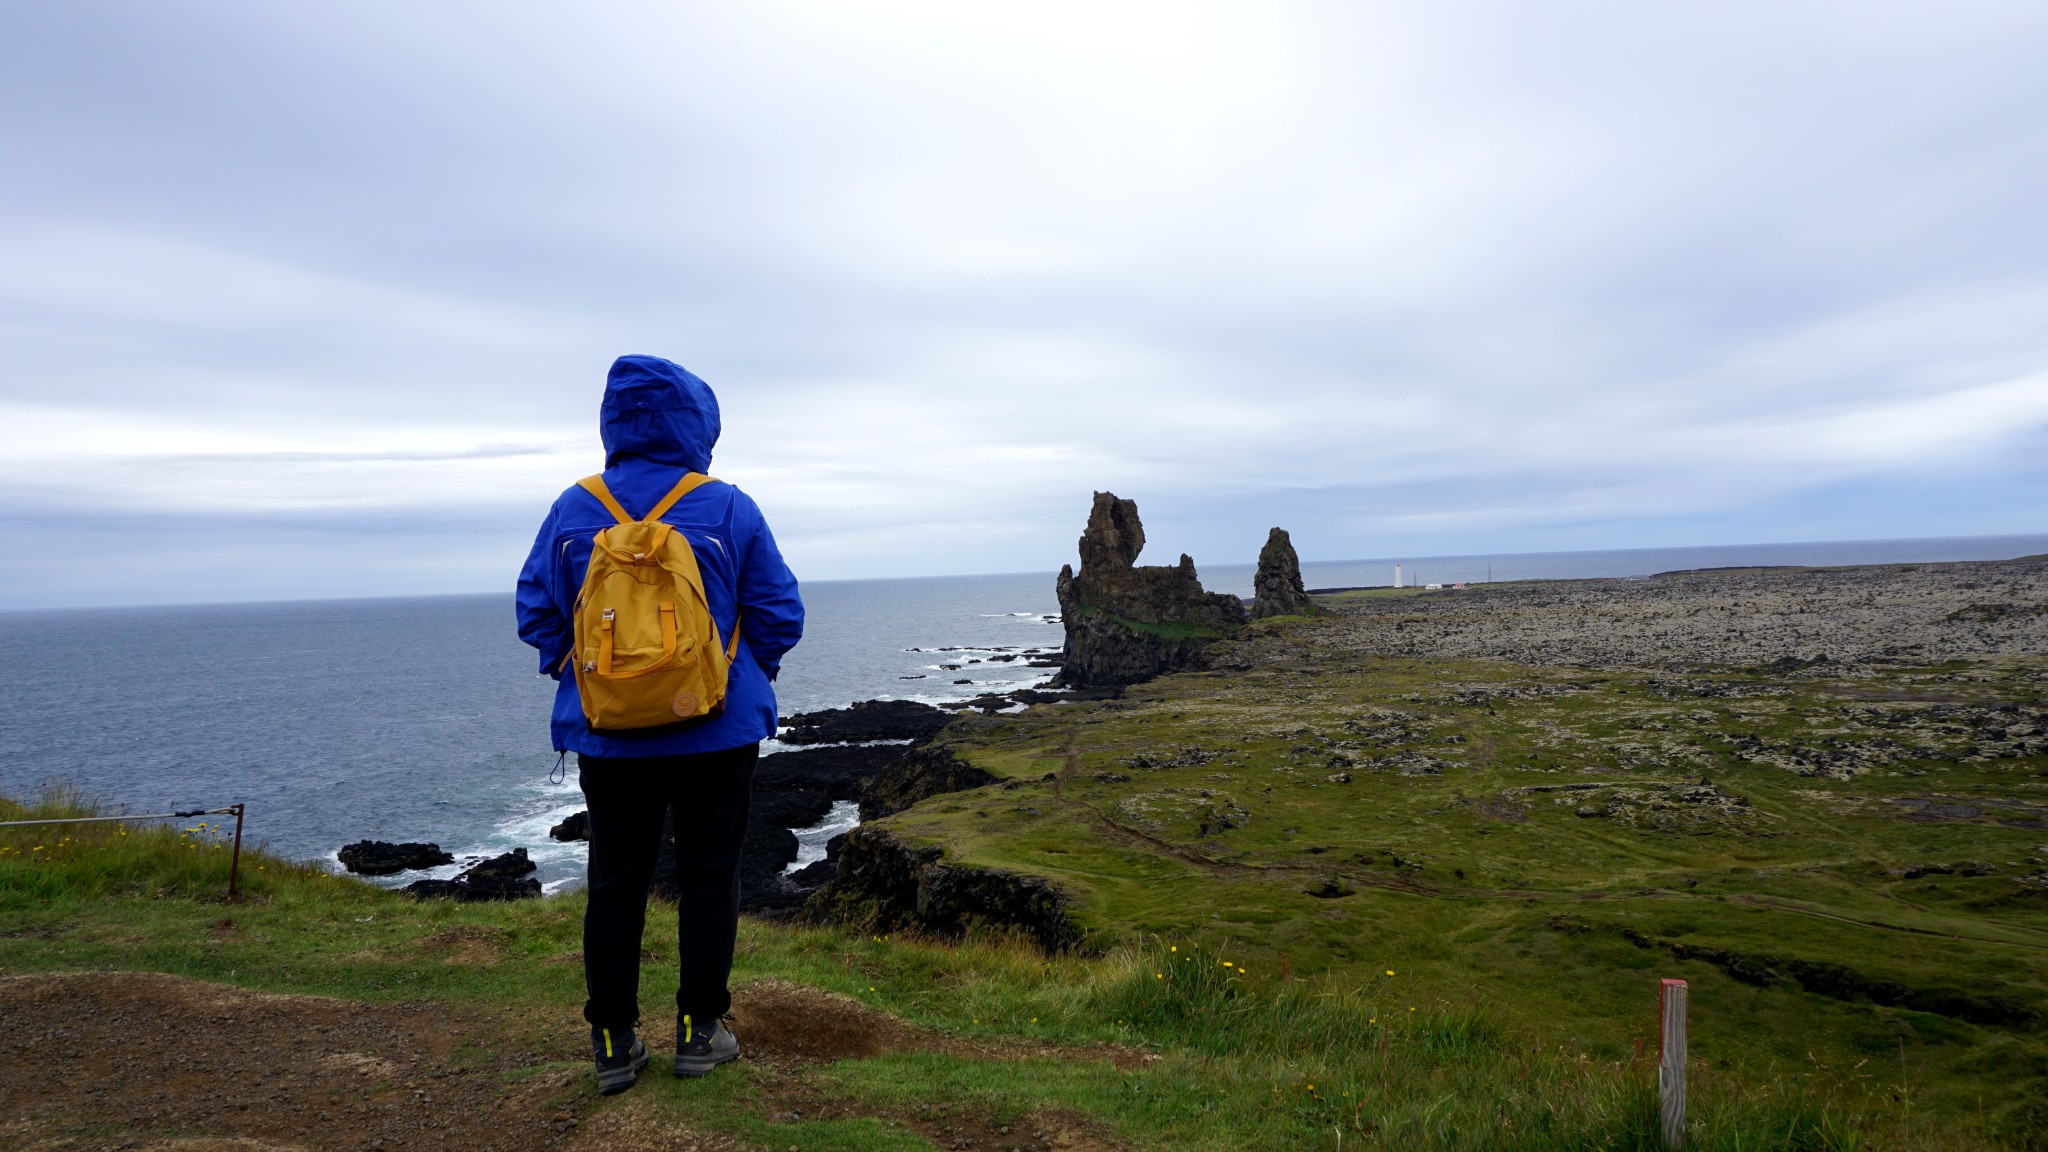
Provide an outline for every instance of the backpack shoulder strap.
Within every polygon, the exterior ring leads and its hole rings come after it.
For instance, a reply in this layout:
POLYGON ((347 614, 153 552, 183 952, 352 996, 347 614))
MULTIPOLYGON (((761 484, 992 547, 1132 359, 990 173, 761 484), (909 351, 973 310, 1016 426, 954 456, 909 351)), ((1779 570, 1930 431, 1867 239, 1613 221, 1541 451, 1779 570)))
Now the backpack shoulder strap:
POLYGON ((618 502, 603 481, 602 474, 587 477, 579 481, 578 485, 593 495, 615 518, 621 524, 628 524, 634 522, 634 518, 630 516, 618 502))
POLYGON ((682 498, 702 485, 714 481, 714 478, 702 473, 691 472, 685 475, 654 507, 643 519, 650 522, 657 520, 673 508, 682 498))

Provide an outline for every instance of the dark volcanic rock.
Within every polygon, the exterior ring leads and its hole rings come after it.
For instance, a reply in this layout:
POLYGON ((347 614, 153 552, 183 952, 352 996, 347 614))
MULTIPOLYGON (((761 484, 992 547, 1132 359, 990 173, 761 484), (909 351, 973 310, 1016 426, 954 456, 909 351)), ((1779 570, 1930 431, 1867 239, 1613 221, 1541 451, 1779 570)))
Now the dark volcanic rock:
POLYGON ((929 797, 983 786, 998 781, 997 777, 958 758, 947 748, 912 750, 897 766, 867 782, 860 796, 860 815, 864 823, 904 810, 929 797))
MULTIPOLYGON (((753 815, 746 826, 739 861, 741 911, 753 914, 787 914, 801 904, 806 894, 789 883, 782 870, 796 859, 799 844, 791 829, 770 823, 753 815)), ((673 901, 679 898, 675 872, 676 860, 675 842, 671 820, 665 820, 653 878, 653 892, 673 901)))
POLYGON ((509 852, 480 862, 466 869, 457 878, 461 880, 476 881, 505 878, 515 878, 525 876, 536 870, 536 865, 529 859, 527 851, 523 846, 509 852))
POLYGON ((831 800, 857 800, 863 782, 900 762, 910 747, 903 745, 869 745, 858 746, 806 748, 763 756, 757 763, 754 782, 757 797, 765 791, 800 790, 825 794, 831 800))
POLYGON ((1081 563, 1079 573, 1064 565, 1055 585, 1067 638, 1058 682, 1072 687, 1134 684, 1162 673, 1200 666, 1199 652, 1207 643, 1235 632, 1247 617, 1238 597, 1203 591, 1192 559, 1183 553, 1178 566, 1134 566, 1145 540, 1135 503, 1098 491, 1079 548, 1081 563))
POLYGON ((911 846, 898 840, 885 828, 862 827, 849 834, 833 879, 806 902, 799 917, 808 923, 839 924, 870 932, 890 932, 906 929, 943 937, 961 937, 977 927, 1021 932, 1049 952, 1080 949, 1085 937, 1068 913, 1069 899, 1063 890, 1044 878, 946 863, 940 848, 911 846))
POLYGON ((823 885, 830 882, 836 875, 838 861, 843 851, 848 834, 842 833, 827 841, 825 858, 786 876, 792 885, 807 896, 823 885))
POLYGON ((541 895, 541 885, 537 879, 498 875, 472 879, 438 880, 421 880, 408 885, 403 891, 419 899, 442 898, 466 902, 498 901, 536 898, 541 895))
POLYGON ((786 876, 793 888, 807 895, 831 881, 836 875, 836 862, 831 860, 819 860, 786 876))
POLYGON ((757 789, 753 796, 749 817, 754 820, 787 829, 806 828, 816 824, 830 812, 834 800, 822 792, 799 789, 781 790, 767 790, 757 789))
POLYGON ((410 842, 394 844, 389 842, 364 840, 344 846, 338 853, 339 860, 349 872, 377 876, 453 863, 454 857, 440 848, 438 844, 410 842))
MULTIPOLYGON (((749 820, 742 845, 740 863, 743 892, 751 881, 780 877, 784 868, 795 861, 800 845, 794 833, 788 828, 758 820, 749 820)), ((766 887, 757 883, 755 887, 766 887)))
POLYGON ((1274 526, 1260 554, 1254 582, 1255 599, 1252 616, 1258 618, 1288 615, 1315 615, 1319 610, 1310 600, 1304 588, 1297 554, 1286 531, 1274 526))
POLYGON ((798 745, 907 739, 917 741, 930 740, 952 719, 948 714, 932 706, 913 701, 891 700, 858 701, 846 709, 828 709, 785 717, 783 723, 788 730, 776 737, 780 743, 798 745))
POLYGON ((573 814, 550 828, 549 835, 552 839, 563 842, 584 841, 589 840, 589 822, 587 810, 573 814))
POLYGON ((1005 693, 985 693, 964 701, 952 701, 938 706, 956 712, 977 710, 991 715, 1016 706, 1049 703, 1066 703, 1120 698, 1124 694, 1122 685, 1107 686, 1056 690, 1020 689, 1005 693))
POLYGON ((791 829, 756 819, 750 819, 742 845, 740 860, 741 910, 750 914, 775 918, 789 915, 804 902, 809 889, 799 889, 783 870, 797 858, 799 842, 791 829))

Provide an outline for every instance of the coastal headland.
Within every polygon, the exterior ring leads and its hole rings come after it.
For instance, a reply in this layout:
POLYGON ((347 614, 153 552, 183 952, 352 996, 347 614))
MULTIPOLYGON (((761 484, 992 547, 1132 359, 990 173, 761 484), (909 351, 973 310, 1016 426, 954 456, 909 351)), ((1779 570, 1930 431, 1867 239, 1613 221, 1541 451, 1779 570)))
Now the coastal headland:
MULTIPOLYGON (((1697 1148, 2031 1148, 2048 1134, 2048 556, 1998 562, 1666 573, 1647 578, 1307 592, 1307 611, 1215 613, 1201 641, 1110 602, 1092 625, 1106 685, 1061 669, 1072 690, 1015 692, 956 712, 875 703, 803 717, 764 766, 764 810, 794 820, 835 802, 858 802, 863 822, 805 875, 785 877, 741 935, 734 1013, 750 1059, 700 1084, 654 1079, 614 1102, 589 1094, 580 1037, 579 894, 500 904, 421 900, 253 853, 238 903, 221 895, 218 830, 0 839, 0 1144, 21 1148, 394 1147, 1001 1148, 1650 1148, 1659 978, 1690 981, 1697 1148), (131 1059, 51 1063, 51 1045, 131 1059)), ((1128 585, 1212 606, 1188 560, 1128 585)), ((650 974, 674 958, 675 911, 658 905, 646 935, 650 974)), ((646 1036, 661 1051, 666 976, 648 976, 646 1036)), ((1275 546, 1275 595, 1293 595, 1275 546)))
POLYGON ((1653 991, 1663 975, 1692 981, 1695 1052, 1727 1068, 1901 1068, 1921 1109, 1983 1113, 2030 1132, 2048 1117, 2048 687, 2048 556, 2002 562, 1679 572, 1649 578, 1342 591, 1312 597, 1320 613, 1259 620, 1202 646, 1185 669, 1126 686, 1116 699, 1036 705, 1015 715, 963 715, 925 753, 973 766, 983 783, 931 797, 850 834, 834 881, 806 910, 814 919, 944 934, 1004 922, 1047 947, 1092 951, 1144 936, 1205 940, 1260 972, 1345 973, 1400 989, 1409 1007, 1479 995, 1553 1042, 1611 1059, 1654 1045, 1653 991))

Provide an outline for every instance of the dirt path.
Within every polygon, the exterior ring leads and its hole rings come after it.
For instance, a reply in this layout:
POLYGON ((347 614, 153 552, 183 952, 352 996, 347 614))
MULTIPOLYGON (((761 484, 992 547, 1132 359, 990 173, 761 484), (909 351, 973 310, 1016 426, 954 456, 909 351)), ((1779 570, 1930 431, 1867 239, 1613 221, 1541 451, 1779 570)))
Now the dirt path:
MULTIPOLYGON (((155 973, 81 973, 0 977, 0 1149, 34 1152, 296 1152, 448 1148, 468 1152, 579 1151, 598 1148, 741 1149, 742 1142, 697 1128, 644 1092, 600 1104, 583 1063, 582 1023, 572 1010, 550 1011, 546 1020, 476 1013, 431 1003, 384 1005, 314 996, 275 995, 155 973)), ((1153 1059, 1145 1053, 970 1042, 927 1033, 849 998, 796 984, 768 980, 737 988, 734 1021, 770 1116, 818 1119, 862 1115, 884 1118, 945 1148, 965 1139, 1068 1152, 1117 1147, 1083 1120, 1046 1113, 1014 1128, 970 1115, 942 1100, 885 1113, 819 1097, 804 1086, 802 1068, 834 1061, 927 1049, 977 1059, 1090 1059, 1127 1068, 1153 1059)), ((671 1028, 652 1021, 642 1034, 655 1052, 673 1051, 671 1028)), ((659 1056, 649 1074, 666 1074, 659 1056)))
POLYGON ((569 1076, 543 1066, 564 1052, 503 1052, 504 1028, 433 1004, 374 1005, 322 997, 272 995, 158 974, 97 973, 0 978, 0 1146, 23 1149, 323 1149, 453 1148, 489 1152, 551 1148, 561 1143, 575 1114, 551 1106, 550 1098, 570 1095, 569 1076))

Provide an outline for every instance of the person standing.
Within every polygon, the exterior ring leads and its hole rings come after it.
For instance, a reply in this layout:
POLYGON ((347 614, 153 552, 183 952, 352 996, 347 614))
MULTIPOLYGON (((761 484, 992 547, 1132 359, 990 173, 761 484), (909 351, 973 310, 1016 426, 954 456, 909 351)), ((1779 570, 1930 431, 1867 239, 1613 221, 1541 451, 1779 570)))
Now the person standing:
POLYGON ((704 478, 721 428, 716 397, 702 380, 667 359, 629 354, 612 364, 599 415, 606 465, 599 485, 587 481, 564 491, 545 518, 517 583, 518 635, 538 650, 541 671, 559 680, 550 723, 555 750, 575 754, 589 815, 588 905, 584 920, 585 1018, 589 1022, 600 1093, 613 1094, 631 1087, 650 1057, 637 1035, 639 967, 646 907, 666 814, 673 825, 679 913, 676 1076, 700 1076, 740 1054, 737 1040, 722 1020, 732 1004, 728 984, 736 941, 739 895, 738 865, 759 743, 775 734, 778 720, 773 684, 783 657, 801 638, 804 612, 797 586, 756 503, 733 485, 704 478), (722 706, 708 715, 639 730, 592 729, 572 667, 578 599, 598 532, 640 517, 669 526, 687 541, 702 580, 703 602, 730 661, 722 706))

